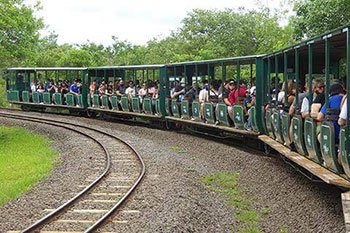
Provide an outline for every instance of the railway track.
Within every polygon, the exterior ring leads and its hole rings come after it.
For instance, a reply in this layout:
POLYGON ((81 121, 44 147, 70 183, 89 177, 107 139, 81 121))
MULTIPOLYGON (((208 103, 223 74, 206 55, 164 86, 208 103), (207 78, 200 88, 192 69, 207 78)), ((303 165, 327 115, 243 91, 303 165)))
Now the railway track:
POLYGON ((45 210, 45 216, 23 230, 11 232, 92 232, 98 229, 112 214, 116 212, 135 189, 141 181, 145 173, 145 165, 142 158, 132 146, 116 136, 91 127, 73 124, 50 119, 33 117, 19 114, 8 113, 1 111, 0 117, 3 117, 37 123, 45 124, 70 130, 89 138, 95 141, 105 153, 105 167, 103 172, 99 176, 87 181, 87 183, 81 185, 82 191, 60 206, 55 208, 45 210))

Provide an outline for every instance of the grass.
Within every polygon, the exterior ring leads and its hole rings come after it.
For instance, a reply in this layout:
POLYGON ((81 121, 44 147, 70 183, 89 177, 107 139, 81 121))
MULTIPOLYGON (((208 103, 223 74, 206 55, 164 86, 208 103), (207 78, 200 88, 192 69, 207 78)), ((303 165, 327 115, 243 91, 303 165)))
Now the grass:
POLYGON ((201 179, 207 186, 207 188, 215 192, 223 194, 227 199, 227 204, 234 208, 235 212, 235 219, 239 222, 240 226, 235 232, 246 233, 260 233, 263 232, 259 229, 258 224, 261 219, 261 215, 270 213, 268 208, 263 208, 259 211, 256 211, 252 208, 251 201, 252 198, 244 195, 238 186, 239 178, 239 173, 221 172, 206 176, 201 179))
POLYGON ((186 149, 183 148, 177 145, 173 145, 175 146, 171 146, 169 149, 175 152, 180 154, 184 154, 187 153, 186 149))
POLYGON ((5 80, 1 78, 1 75, 0 78, 0 107, 8 107, 8 104, 6 96, 6 89, 5 80))
POLYGON ((46 177, 53 167, 54 161, 58 154, 56 151, 51 148, 51 142, 43 136, 33 134, 26 130, 18 128, 0 126, 0 202, 0 206, 13 199, 32 188, 35 183, 46 177))

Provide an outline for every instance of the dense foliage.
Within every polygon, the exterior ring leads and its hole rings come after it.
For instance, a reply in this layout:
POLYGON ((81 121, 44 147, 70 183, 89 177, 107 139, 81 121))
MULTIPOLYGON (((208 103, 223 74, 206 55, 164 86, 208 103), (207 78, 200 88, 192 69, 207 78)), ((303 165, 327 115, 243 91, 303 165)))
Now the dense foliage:
POLYGON ((314 36, 333 29, 346 25, 350 23, 350 1, 348 0, 297 0, 294 6, 296 12, 296 16, 292 17, 291 24, 294 29, 294 34, 295 38, 299 40, 304 37, 309 37, 314 36))
POLYGON ((44 27, 42 20, 35 17, 34 15, 35 11, 39 9, 38 6, 32 8, 25 5, 23 0, 0 0, 0 68, 15 65, 34 65, 36 61, 33 61, 37 54, 37 48, 39 41, 39 30, 44 27))

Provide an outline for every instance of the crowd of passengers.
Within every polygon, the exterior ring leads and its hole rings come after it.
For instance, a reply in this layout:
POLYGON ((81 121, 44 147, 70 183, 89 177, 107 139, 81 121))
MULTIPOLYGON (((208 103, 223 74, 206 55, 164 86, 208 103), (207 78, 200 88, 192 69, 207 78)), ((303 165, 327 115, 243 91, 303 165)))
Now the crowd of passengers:
POLYGON ((92 81, 89 87, 89 91, 91 98, 91 103, 94 108, 93 97, 96 93, 99 95, 99 104, 101 108, 106 108, 102 104, 102 96, 108 96, 109 103, 109 107, 111 107, 111 97, 116 95, 118 102, 119 107, 121 110, 121 105, 120 101, 122 96, 127 96, 129 101, 129 108, 131 109, 132 98, 138 97, 140 101, 140 107, 142 108, 143 101, 145 97, 149 97, 152 101, 152 107, 154 112, 156 101, 159 96, 159 82, 155 82, 151 81, 140 84, 138 80, 134 83, 133 81, 129 81, 126 83, 121 79, 115 82, 111 81, 107 82, 102 80, 99 84, 96 80, 92 81))
MULTIPOLYGON (((198 100, 200 104, 200 113, 201 121, 205 123, 207 122, 205 111, 205 104, 209 102, 213 104, 214 112, 216 112, 216 107, 217 103, 222 102, 227 105, 229 120, 230 124, 233 125, 233 106, 238 104, 243 106, 244 111, 246 116, 248 117, 248 121, 244 127, 248 130, 252 130, 252 118, 250 112, 250 108, 255 105, 256 87, 254 81, 249 87, 244 80, 238 83, 231 79, 223 83, 219 80, 214 80, 210 81, 204 80, 200 86, 198 82, 194 82, 190 85, 186 86, 184 82, 174 81, 171 87, 170 94, 171 99, 175 99, 179 106, 183 100, 188 100, 190 104, 195 100, 198 100)), ((192 116, 191 120, 195 120, 192 116)), ((216 124, 220 123, 216 120, 216 124)), ((189 105, 191 108, 191 104, 189 105)))
MULTIPOLYGON (((52 104, 55 104, 54 93, 58 93, 62 94, 62 99, 65 104, 66 94, 70 93, 77 97, 77 96, 81 94, 82 88, 82 84, 81 80, 77 79, 75 79, 71 82, 68 80, 64 80, 62 81, 60 80, 56 82, 52 79, 50 80, 46 80, 43 84, 43 82, 37 80, 33 80, 31 84, 30 91, 31 95, 34 92, 38 92, 39 94, 40 103, 43 104, 43 93, 46 92, 51 94, 51 98, 52 104)), ((79 105, 76 100, 76 104, 78 108, 80 106, 79 105)))
MULTIPOLYGON (((272 92, 272 99, 282 112, 287 111, 291 117, 299 113, 303 119, 310 117, 317 123, 317 127, 316 132, 319 143, 320 141, 320 130, 322 121, 327 120, 331 121, 334 127, 335 143, 339 144, 339 135, 341 127, 345 126, 347 117, 347 98, 346 91, 343 84, 340 80, 332 80, 329 90, 329 98, 328 111, 325 101, 325 85, 323 80, 319 79, 314 79, 312 83, 312 94, 310 95, 308 86, 301 83, 298 85, 291 80, 288 81, 287 86, 287 93, 285 93, 285 83, 278 87, 281 91, 276 94, 274 90, 272 92), (296 100, 296 94, 298 91, 298 105, 295 104, 296 100)), ((292 131, 290 126, 290 137, 293 141, 292 131)), ((289 145, 293 147, 293 144, 289 145)))

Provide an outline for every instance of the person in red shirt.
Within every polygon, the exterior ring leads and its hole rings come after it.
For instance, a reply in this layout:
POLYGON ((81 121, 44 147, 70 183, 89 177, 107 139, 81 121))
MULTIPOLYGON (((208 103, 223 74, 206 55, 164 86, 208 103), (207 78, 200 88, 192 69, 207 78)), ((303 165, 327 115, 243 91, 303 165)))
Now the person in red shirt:
POLYGON ((230 92, 229 96, 229 100, 232 105, 237 104, 243 104, 243 100, 246 96, 246 91, 248 90, 246 86, 242 81, 239 85, 239 88, 235 83, 235 86, 231 92, 230 92))
POLYGON ((227 106, 228 113, 230 118, 232 119, 233 115, 232 100, 232 96, 231 94, 234 88, 235 84, 236 83, 232 80, 228 80, 228 82, 224 85, 223 89, 222 96, 223 101, 227 106))

